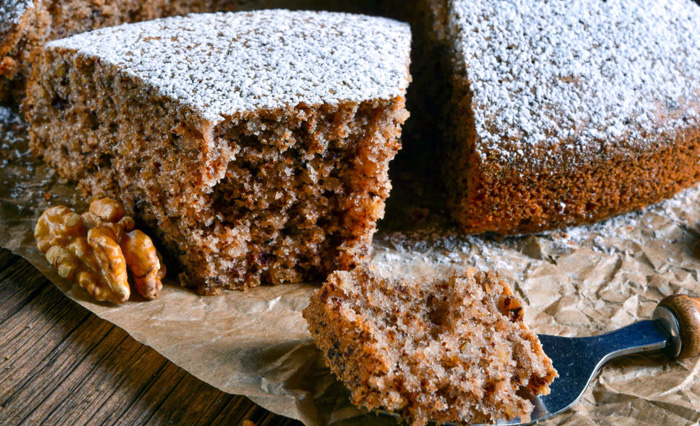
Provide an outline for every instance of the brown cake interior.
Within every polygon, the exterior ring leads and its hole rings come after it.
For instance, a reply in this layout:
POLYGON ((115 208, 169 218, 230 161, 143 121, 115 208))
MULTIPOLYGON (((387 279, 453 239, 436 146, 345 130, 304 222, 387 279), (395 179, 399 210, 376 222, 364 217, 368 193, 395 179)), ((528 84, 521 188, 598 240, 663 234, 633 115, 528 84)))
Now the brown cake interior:
POLYGON ((507 284, 492 273, 483 273, 472 270, 443 279, 418 280, 384 278, 365 266, 349 272, 337 272, 331 275, 323 287, 316 292, 304 314, 315 341, 324 354, 332 371, 351 390, 353 403, 371 409, 381 408, 399 413, 415 425, 436 422, 482 423, 528 416, 533 408, 526 394, 547 394, 556 373, 536 337, 523 323, 523 305, 507 284))
POLYGON ((453 215, 465 232, 474 233, 493 231, 506 234, 535 232, 584 223, 593 223, 614 215, 634 210, 663 200, 700 181, 700 131, 690 129, 673 138, 673 143, 660 142, 658 149, 650 150, 631 147, 625 152, 602 153, 599 158, 592 159, 574 170, 554 166, 523 173, 516 169, 506 171, 494 165, 479 166, 479 159, 474 156, 470 157, 468 175, 453 168, 447 169, 447 184, 451 194, 453 215))
POLYGON ((219 292, 222 288, 244 288, 266 283, 296 282, 314 278, 338 268, 349 268, 367 257, 376 221, 384 215, 384 199, 389 195, 388 164, 399 148, 400 124, 407 118, 403 96, 392 99, 253 111, 215 123, 203 119, 189 108, 155 94, 111 65, 61 54, 59 49, 50 49, 37 65, 26 108, 32 127, 32 150, 66 178, 78 180, 89 197, 112 196, 123 202, 128 210, 154 229, 163 244, 185 267, 180 280, 204 294, 219 292))

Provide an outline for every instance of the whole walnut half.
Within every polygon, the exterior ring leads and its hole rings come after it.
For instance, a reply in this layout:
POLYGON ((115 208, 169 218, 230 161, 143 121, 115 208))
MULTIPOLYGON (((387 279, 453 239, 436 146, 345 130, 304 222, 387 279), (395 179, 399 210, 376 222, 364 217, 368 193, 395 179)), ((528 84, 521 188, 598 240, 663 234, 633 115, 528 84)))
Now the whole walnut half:
POLYGON ((129 299, 131 292, 128 280, 127 268, 131 271, 136 291, 147 299, 154 299, 159 295, 166 270, 157 251, 150 238, 141 231, 134 229, 135 225, 133 218, 126 216, 124 209, 120 203, 107 197, 91 202, 89 211, 79 215, 67 207, 59 206, 52 207, 43 212, 36 225, 34 234, 39 250, 46 255, 46 259, 57 269, 59 276, 77 283, 98 301, 124 302, 129 299))

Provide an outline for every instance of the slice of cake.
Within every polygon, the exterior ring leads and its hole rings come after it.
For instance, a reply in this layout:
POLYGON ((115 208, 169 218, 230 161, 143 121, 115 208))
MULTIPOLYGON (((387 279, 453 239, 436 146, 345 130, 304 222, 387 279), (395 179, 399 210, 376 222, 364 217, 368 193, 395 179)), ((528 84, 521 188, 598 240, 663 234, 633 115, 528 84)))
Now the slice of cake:
POLYGON ((445 174, 452 214, 466 232, 520 233, 594 221, 656 202, 700 181, 700 7, 691 0, 612 0, 608 1, 568 0, 458 0, 444 1, 424 0, 432 10, 434 19, 432 34, 446 50, 453 86, 451 109, 452 122, 445 174))
POLYGON ((449 279, 417 280, 384 278, 366 266, 347 272, 334 272, 313 296, 304 314, 315 342, 324 354, 329 367, 351 392, 352 403, 371 409, 383 409, 397 412, 416 426, 429 422, 489 423, 518 417, 526 419, 533 408, 526 394, 547 394, 551 383, 557 374, 535 335, 523 323, 523 304, 506 283, 493 274, 470 270, 463 274, 453 274, 449 279))
POLYGON ((170 16, 186 14, 192 12, 208 12, 280 7, 300 9, 312 9, 320 6, 325 9, 352 11, 372 11, 372 0, 357 0, 350 3, 340 0, 232 0, 60 0, 49 1, 27 0, 0 0, 0 102, 19 102, 25 97, 25 83, 31 72, 31 58, 34 52, 47 41, 65 37, 94 29, 170 16))
POLYGON ((184 270, 181 281, 207 295, 225 288, 247 288, 263 283, 297 282, 353 266, 367 257, 377 220, 382 217, 389 190, 388 164, 400 147, 401 125, 408 116, 403 99, 409 82, 410 31, 407 25, 388 19, 338 13, 268 11, 191 15, 107 28, 48 43, 36 62, 25 105, 33 153, 55 168, 64 178, 77 180, 90 197, 115 196, 127 210, 152 228, 170 253, 177 255, 184 270))

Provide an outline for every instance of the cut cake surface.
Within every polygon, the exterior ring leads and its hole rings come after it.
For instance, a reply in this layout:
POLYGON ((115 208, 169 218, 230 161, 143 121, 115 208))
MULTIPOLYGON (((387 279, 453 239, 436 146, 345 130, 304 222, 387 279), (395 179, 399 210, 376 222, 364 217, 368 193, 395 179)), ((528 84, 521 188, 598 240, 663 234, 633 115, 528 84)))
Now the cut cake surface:
POLYGON ((356 264, 368 255, 376 220, 382 217, 390 186, 387 175, 388 163, 399 148, 400 126, 407 117, 403 98, 409 82, 410 32, 407 25, 386 19, 340 13, 268 11, 191 15, 107 28, 48 43, 36 64, 25 107, 29 119, 32 150, 65 177, 77 180, 90 196, 112 195, 155 230, 171 253, 178 254, 184 270, 181 281, 203 293, 217 293, 223 288, 245 288, 264 283, 297 282, 356 264))
POLYGON ((526 2, 511 0, 454 0, 445 2, 429 1, 436 17, 434 32, 447 45, 451 62, 453 86, 451 147, 446 175, 453 215, 468 232, 494 231, 503 233, 528 232, 593 221, 655 202, 700 181, 700 8, 690 0, 634 0, 588 1, 541 0, 526 2))
POLYGON ((310 331, 332 371, 351 391, 353 404, 371 409, 383 409, 397 412, 416 426, 429 422, 487 423, 519 417, 526 419, 533 408, 526 394, 548 394, 550 384, 557 374, 535 335, 523 323, 523 304, 506 283, 493 274, 472 270, 446 278, 426 280, 385 278, 368 267, 360 267, 348 272, 334 272, 314 295, 304 312, 310 331))

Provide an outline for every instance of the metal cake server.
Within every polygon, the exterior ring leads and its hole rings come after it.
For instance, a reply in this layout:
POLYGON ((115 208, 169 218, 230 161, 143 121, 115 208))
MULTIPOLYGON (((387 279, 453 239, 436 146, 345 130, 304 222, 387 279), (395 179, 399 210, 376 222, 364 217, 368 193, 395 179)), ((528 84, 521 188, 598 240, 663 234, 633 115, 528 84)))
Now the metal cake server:
POLYGON ((546 354, 551 358, 559 376, 550 386, 551 391, 548 395, 535 397, 531 399, 535 407, 528 422, 522 422, 518 419, 507 422, 499 422, 498 425, 519 425, 532 424, 552 417, 563 412, 573 405, 582 395, 589 384, 604 364, 611 360, 622 356, 649 351, 663 350, 672 358, 684 359, 700 354, 700 299, 682 295, 673 295, 662 300, 654 312, 653 319, 638 322, 614 331, 596 336, 573 338, 544 335, 538 335, 546 354))

